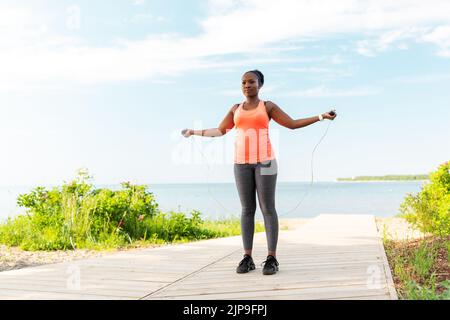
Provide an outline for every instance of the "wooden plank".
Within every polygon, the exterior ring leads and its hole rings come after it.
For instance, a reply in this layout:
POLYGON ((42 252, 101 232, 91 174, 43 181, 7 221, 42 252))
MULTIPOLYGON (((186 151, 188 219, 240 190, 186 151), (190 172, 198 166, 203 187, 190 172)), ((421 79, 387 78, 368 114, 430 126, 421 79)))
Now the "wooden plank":
MULTIPOLYGON (((131 278, 141 277, 139 278, 156 279, 164 278, 171 279, 176 279, 180 277, 180 275, 186 274, 188 272, 171 273, 161 272, 139 272, 134 270, 126 271, 119 271, 112 269, 108 269, 99 269, 95 270, 89 269, 80 269, 79 272, 80 276, 86 276, 88 275, 92 277, 115 276, 120 278, 124 277, 131 278)), ((29 274, 21 275, 20 273, 11 275, 0 275, 0 281, 3 279, 14 278, 18 277, 25 278, 47 277, 52 278, 58 277, 67 278, 69 275, 71 270, 66 268, 59 268, 51 272, 33 274, 29 274)))
POLYGON ((383 269, 387 284, 389 292, 390 299, 393 300, 398 300, 398 296, 396 291, 395 286, 393 279, 388 261, 384 247, 382 239, 381 240, 381 236, 379 240, 380 251, 382 254, 383 265, 383 269))
MULTIPOLYGON (((285 264, 279 265, 280 270, 286 271, 299 270, 310 268, 322 267, 325 268, 337 267, 340 268, 355 266, 366 266, 379 265, 382 260, 381 258, 376 258, 372 260, 363 259, 365 260, 357 260, 335 261, 331 260, 326 262, 325 261, 321 261, 306 263, 299 263, 295 264, 293 263, 285 264)), ((204 272, 213 274, 218 274, 225 273, 231 271, 235 271, 237 265, 233 264, 233 265, 226 266, 222 265, 210 268, 204 272)), ((258 266, 262 268, 263 268, 259 265, 258 266)))
POLYGON ((385 294, 383 295, 375 295, 357 296, 347 297, 339 298, 335 298, 332 300, 390 300, 392 299, 390 295, 391 294, 385 294))
MULTIPOLYGON (((174 282, 172 281, 164 281, 166 282, 158 281, 151 281, 139 279, 125 279, 103 278, 86 278, 84 277, 81 279, 82 283, 90 284, 107 283, 113 284, 119 286, 124 285, 128 286, 147 287, 153 284, 160 284, 164 285, 174 282)), ((63 284, 67 283, 67 279, 59 278, 50 279, 34 278, 29 279, 17 278, 9 279, 1 279, 0 284, 5 283, 42 284, 63 284)))
MULTIPOLYGON (((348 276, 334 277, 327 276, 305 277, 297 279, 288 278, 284 279, 274 278, 263 281, 263 285, 272 285, 274 286, 286 284, 301 283, 331 283, 334 281, 350 281, 348 282, 359 280, 363 281, 367 281, 367 276, 352 276, 348 276)), ((225 281, 215 281, 211 279, 207 281, 195 278, 183 280, 183 287, 189 287, 198 288, 203 287, 207 288, 212 287, 223 287, 237 285, 242 285, 242 279, 232 279, 225 281)), ((262 285, 261 277, 256 277, 245 280, 246 285, 251 286, 257 286, 262 285)))
POLYGON ((138 290, 131 287, 126 288, 121 290, 116 288, 103 288, 95 286, 87 286, 81 285, 79 289, 69 289, 65 286, 46 285, 42 285, 12 284, 6 284, 2 283, 0 286, 1 291, 8 291, 14 290, 34 292, 68 293, 82 294, 97 295, 107 295, 114 296, 131 297, 138 298, 143 295, 147 292, 151 291, 158 289, 158 287, 153 288, 153 290, 151 288, 138 290))
MULTIPOLYGON (((89 281, 82 280, 80 283, 80 287, 84 290, 85 289, 101 288, 102 289, 112 289, 120 291, 145 291, 153 291, 162 287, 169 283, 130 282, 104 281, 89 281)), ((34 280, 30 281, 11 280, 9 281, 2 281, 0 284, 0 288, 45 288, 52 292, 51 288, 55 288, 59 289, 68 290, 68 283, 65 281, 51 282, 46 282, 34 280)))
POLYGON ((326 279, 322 278, 318 279, 301 279, 296 281, 294 280, 276 281, 266 282, 251 281, 247 282, 245 287, 239 282, 230 282, 232 281, 209 283, 199 283, 191 282, 189 283, 183 282, 183 288, 171 287, 168 288, 164 291, 175 291, 186 290, 190 291, 197 290, 226 290, 240 288, 247 290, 251 288, 259 290, 267 287, 267 291, 271 288, 275 289, 280 288, 289 288, 312 287, 321 287, 329 285, 337 285, 335 286, 354 284, 366 284, 368 280, 367 277, 353 277, 351 278, 330 278, 326 279))
MULTIPOLYGON (((291 269, 287 270, 282 269, 273 276, 278 277, 286 274, 292 277, 299 276, 306 274, 316 274, 320 273, 324 274, 333 273, 354 273, 367 274, 369 267, 377 268, 379 270, 383 270, 383 265, 380 263, 376 264, 374 263, 372 264, 358 264, 336 265, 330 265, 324 266, 320 265, 308 267, 299 266, 295 269, 291 269)), ((261 275, 261 268, 251 272, 247 274, 237 274, 234 269, 230 270, 227 272, 220 272, 208 271, 202 272, 201 277, 204 278, 227 279, 240 277, 240 279, 245 279, 246 275, 250 276, 254 274, 261 275)))
MULTIPOLYGON (((121 282, 140 283, 138 282, 147 283, 171 283, 179 279, 181 277, 176 277, 160 279, 154 279, 154 277, 147 276, 145 277, 132 277, 125 275, 120 276, 122 277, 116 277, 113 275, 94 275, 90 274, 81 277, 81 281, 85 281, 89 282, 96 281, 106 281, 121 282)), ((62 277, 53 277, 49 276, 47 277, 40 277, 30 278, 18 277, 1 279, 0 283, 4 283, 18 281, 25 282, 32 281, 36 281, 44 283, 59 282, 57 281, 66 282, 69 278, 68 276, 62 277)))
POLYGON ((291 297, 297 299, 325 299, 344 298, 354 296, 360 296, 369 294, 374 295, 388 295, 387 289, 369 289, 364 285, 351 285, 347 286, 331 286, 320 288, 305 288, 301 289, 279 290, 256 291, 216 293, 210 294, 190 294, 186 295, 176 294, 164 295, 160 293, 153 295, 150 299, 178 299, 182 300, 187 299, 203 299, 207 300, 214 299, 259 299, 263 297, 282 298, 287 298, 291 297))
POLYGON ((15 290, 13 291, 0 293, 0 300, 112 300, 110 299, 119 300, 134 300, 137 298, 131 298, 116 296, 106 295, 108 296, 96 295, 73 294, 63 293, 55 293, 35 292, 15 290))
MULTIPOLYGON (((183 286, 183 289, 175 288, 171 288, 164 291, 164 296, 175 296, 206 295, 220 293, 220 294, 233 293, 248 293, 250 294, 261 291, 268 292, 273 291, 280 292, 282 291, 289 292, 293 290, 308 289, 317 289, 333 287, 333 288, 354 286, 358 285, 362 286, 366 285, 367 280, 357 281, 351 281, 347 280, 345 281, 330 281, 321 283, 317 282, 308 284, 300 283, 277 285, 256 285, 243 287, 242 285, 238 286, 208 287, 201 287, 195 288, 183 286)), ((379 289, 386 290, 386 287, 380 287, 379 289)), ((161 297, 162 295, 154 295, 161 297)))

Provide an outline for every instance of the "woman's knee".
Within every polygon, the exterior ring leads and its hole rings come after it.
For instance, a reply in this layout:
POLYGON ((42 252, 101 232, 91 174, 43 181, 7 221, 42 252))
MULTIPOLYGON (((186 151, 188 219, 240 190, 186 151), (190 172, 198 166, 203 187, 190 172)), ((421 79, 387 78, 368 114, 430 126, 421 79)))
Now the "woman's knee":
POLYGON ((249 216, 254 216, 256 212, 256 206, 251 206, 247 207, 245 206, 243 207, 242 208, 242 215, 249 216))
POLYGON ((264 206, 264 205, 260 207, 261 211, 263 215, 274 216, 272 215, 277 215, 276 209, 275 206, 264 206))

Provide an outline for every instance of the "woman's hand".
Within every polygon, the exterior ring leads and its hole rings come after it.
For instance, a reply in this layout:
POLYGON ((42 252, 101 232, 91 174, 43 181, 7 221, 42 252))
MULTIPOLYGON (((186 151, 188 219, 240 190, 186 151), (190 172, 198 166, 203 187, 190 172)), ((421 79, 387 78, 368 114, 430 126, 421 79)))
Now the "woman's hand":
POLYGON ((190 129, 183 129, 181 133, 184 137, 188 138, 189 137, 192 135, 192 130, 190 129))
POLYGON ((334 114, 332 115, 329 113, 332 111, 322 114, 323 118, 326 119, 333 120, 337 115, 335 111, 334 110, 334 114))

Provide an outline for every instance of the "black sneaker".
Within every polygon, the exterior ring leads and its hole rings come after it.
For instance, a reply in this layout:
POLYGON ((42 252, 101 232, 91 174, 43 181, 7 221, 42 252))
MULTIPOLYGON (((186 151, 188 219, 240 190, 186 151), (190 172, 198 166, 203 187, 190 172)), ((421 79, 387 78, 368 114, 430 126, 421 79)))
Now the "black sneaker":
POLYGON ((244 257, 239 263, 238 267, 236 268, 236 272, 239 273, 246 273, 252 270, 255 270, 255 265, 251 256, 247 254, 245 254, 244 257))
POLYGON ((268 255, 266 261, 262 262, 263 265, 264 263, 263 271, 262 271, 264 275, 270 275, 274 274, 279 270, 278 267, 279 264, 277 260, 274 256, 270 255, 268 255))

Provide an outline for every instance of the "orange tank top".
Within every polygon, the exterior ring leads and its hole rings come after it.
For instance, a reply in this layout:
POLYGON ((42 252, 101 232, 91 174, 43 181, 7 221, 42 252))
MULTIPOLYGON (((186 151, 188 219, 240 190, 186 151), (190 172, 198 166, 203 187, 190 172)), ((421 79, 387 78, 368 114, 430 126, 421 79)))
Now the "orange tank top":
POLYGON ((239 164, 248 163, 256 163, 274 159, 275 157, 271 144, 268 131, 270 119, 266 111, 264 101, 260 100, 259 104, 255 109, 249 110, 243 109, 243 103, 241 103, 234 113, 234 120, 236 131, 235 149, 234 162, 239 164))

